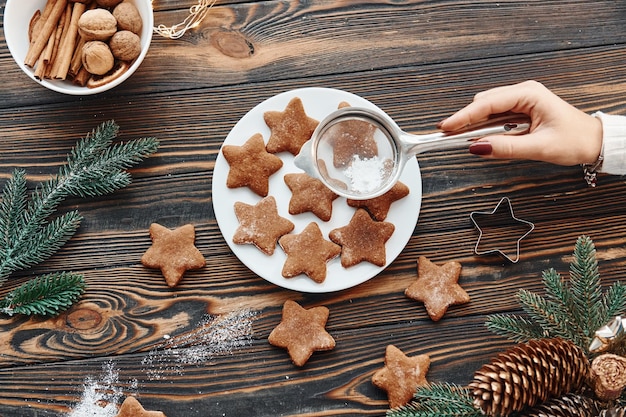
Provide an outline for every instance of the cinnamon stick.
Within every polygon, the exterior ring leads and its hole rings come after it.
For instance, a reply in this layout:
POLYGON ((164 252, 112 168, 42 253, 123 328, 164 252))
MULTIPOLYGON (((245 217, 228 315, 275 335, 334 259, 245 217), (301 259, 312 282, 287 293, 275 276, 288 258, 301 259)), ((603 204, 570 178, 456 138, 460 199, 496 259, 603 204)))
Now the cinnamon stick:
POLYGON ((48 68, 48 61, 45 60, 44 54, 41 54, 38 60, 35 68, 34 75, 37 80, 41 80, 46 77, 46 72, 48 68))
POLYGON ((32 42, 36 34, 35 32, 39 27, 39 21, 42 15, 41 10, 37 9, 31 18, 29 25, 28 35, 29 43, 32 42))
MULTIPOLYGON (((41 30, 42 25, 45 20, 48 19, 56 1, 57 0, 48 0, 43 10, 35 12, 35 15, 39 14, 35 21, 31 21, 32 25, 29 28, 29 43, 34 43, 41 30)), ((35 16, 32 17, 35 18, 35 16)))
POLYGON ((46 47, 42 53, 40 57, 40 60, 42 60, 47 63, 51 61, 55 44, 55 36, 51 36, 46 47))
POLYGON ((35 65, 40 55, 47 44, 49 38, 56 27, 58 21, 64 12, 67 4, 67 0, 55 0, 55 2, 51 9, 50 14, 46 20, 40 19, 43 23, 33 43, 31 43, 24 61, 25 65, 32 67, 35 65))
POLYGON ((78 21, 80 17, 86 9, 86 5, 82 3, 73 3, 73 7, 68 4, 68 8, 71 8, 71 14, 66 25, 66 31, 57 56, 53 70, 53 78, 58 79, 65 80, 67 76, 77 41, 78 36, 78 21))
POLYGON ((55 60, 58 53, 59 44, 60 42, 64 26, 64 22, 65 14, 59 21, 53 37, 54 37, 53 45, 51 53, 46 70, 45 78, 51 78, 52 64, 55 60))
POLYGON ((73 83, 78 86, 85 87, 91 76, 91 75, 84 67, 80 67, 80 68, 73 78, 73 83))
POLYGON ((76 44, 68 72, 68 74, 72 76, 76 76, 79 72, 82 67, 82 49, 86 41, 84 38, 79 36, 79 39, 76 44))

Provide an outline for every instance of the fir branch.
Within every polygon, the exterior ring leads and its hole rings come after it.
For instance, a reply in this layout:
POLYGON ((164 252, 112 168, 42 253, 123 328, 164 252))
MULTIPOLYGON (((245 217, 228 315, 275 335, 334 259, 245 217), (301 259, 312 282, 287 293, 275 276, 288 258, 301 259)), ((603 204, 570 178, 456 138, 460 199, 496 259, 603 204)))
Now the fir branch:
POLYGON ((441 384, 431 384, 427 386, 418 387, 414 396, 415 400, 405 406, 389 410, 386 417, 475 417, 482 416, 482 412, 473 406, 473 399, 469 389, 453 384, 443 383, 441 384))
POLYGON ((4 257, 6 248, 10 246, 10 242, 14 241, 23 227, 23 221, 22 214, 26 208, 27 196, 27 188, 25 171, 17 168, 7 183, 4 190, 0 204, 0 256, 4 257))
POLYGON ((555 269, 551 268, 542 272, 542 281, 546 289, 546 296, 554 303, 555 307, 562 311, 565 311, 572 308, 573 297, 571 292, 558 272, 555 269))
POLYGON ((494 314, 487 317, 486 326, 493 332, 516 342, 524 342, 533 339, 544 337, 545 334, 541 326, 523 316, 515 315, 494 314))
POLYGON ((615 317, 626 311, 626 285, 621 284, 621 282, 617 282, 610 286, 604 295, 602 301, 605 311, 605 316, 601 318, 604 324, 605 324, 611 321, 615 317))
POLYGON ((78 227, 80 220, 77 214, 63 216, 55 220, 49 220, 63 200, 70 196, 89 197, 105 195, 128 185, 131 180, 130 174, 124 171, 156 151, 159 141, 154 138, 144 138, 123 143, 113 144, 112 140, 118 135, 118 127, 112 120, 101 124, 76 145, 68 156, 68 163, 60 168, 56 176, 37 186, 31 195, 30 203, 26 204, 24 172, 17 171, 5 187, 0 212, 0 246, 0 285, 5 282, 9 275, 16 270, 27 268, 45 260, 60 248, 71 237, 78 227))
POLYGON ((602 291, 595 248, 590 238, 581 235, 577 240, 574 251, 574 259, 570 266, 569 286, 554 269, 550 269, 543 272, 543 282, 546 289, 546 298, 523 289, 518 292, 517 297, 528 317, 495 315, 488 317, 486 324, 488 328, 517 342, 526 342, 530 339, 544 337, 561 337, 571 341, 588 352, 589 344, 596 331, 616 316, 623 313, 626 308, 626 286, 618 282, 613 284, 603 295, 602 291))
POLYGON ((54 219, 50 223, 43 225, 27 242, 21 241, 22 245, 16 245, 14 248, 14 254, 11 258, 6 260, 6 265, 12 270, 22 270, 35 265, 47 259, 55 253, 74 235, 80 224, 82 217, 77 211, 71 211, 54 219))
POLYGON ((539 325, 549 337, 560 337, 570 340, 577 337, 577 331, 571 328, 567 314, 560 308, 560 304, 555 303, 539 295, 526 290, 518 291, 517 297, 521 304, 523 310, 529 315, 530 319, 539 325))
POLYGON ((124 187, 130 182, 130 175, 125 170, 140 162, 145 158, 156 151, 159 142, 153 138, 143 138, 123 143, 111 144, 111 138, 117 134, 117 126, 111 121, 103 124, 89 135, 82 141, 77 144, 68 158, 68 164, 60 170, 60 175, 66 177, 73 176, 73 181, 67 184, 68 192, 72 195, 82 197, 103 195, 124 187))
POLYGON ((85 136, 85 138, 78 141, 68 156, 68 166, 70 170, 75 171, 90 165, 97 160, 100 155, 110 146, 119 133, 119 127, 112 119, 101 124, 85 136))
POLYGON ((64 272, 51 274, 43 275, 29 281, 7 294, 0 302, 0 313, 12 316, 16 314, 51 316, 55 315, 71 306, 83 293, 85 289, 85 283, 82 275, 64 272))
POLYGON ((590 238, 586 236, 581 236, 577 241, 574 250, 574 259, 570 266, 570 280, 573 305, 571 318, 575 323, 581 333, 583 338, 587 339, 586 344, 590 342, 596 330, 606 324, 606 317, 602 303, 602 293, 595 247, 590 238))

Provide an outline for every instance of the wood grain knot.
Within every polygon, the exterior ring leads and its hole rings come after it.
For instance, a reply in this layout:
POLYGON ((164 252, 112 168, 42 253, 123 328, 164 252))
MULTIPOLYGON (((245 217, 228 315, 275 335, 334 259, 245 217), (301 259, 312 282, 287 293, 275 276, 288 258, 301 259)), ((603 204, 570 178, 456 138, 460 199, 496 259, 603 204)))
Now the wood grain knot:
POLYGON ((253 55, 255 51, 252 43, 242 35, 240 33, 227 31, 219 31, 211 34, 212 43, 220 52, 227 56, 235 58, 247 58, 253 55))
POLYGON ((80 308, 73 311, 67 315, 66 321, 68 326, 75 329, 80 330, 86 330, 95 328, 100 325, 102 321, 102 317, 100 313, 91 309, 85 308, 80 308))

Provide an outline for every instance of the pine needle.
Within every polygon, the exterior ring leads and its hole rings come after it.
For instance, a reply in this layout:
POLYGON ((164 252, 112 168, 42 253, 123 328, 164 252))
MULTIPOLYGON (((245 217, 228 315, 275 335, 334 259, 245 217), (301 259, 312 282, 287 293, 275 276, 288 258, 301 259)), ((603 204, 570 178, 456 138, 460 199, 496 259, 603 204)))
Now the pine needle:
POLYGON ((571 327, 567 313, 568 309, 563 309, 561 303, 555 303, 539 295, 526 290, 520 290, 517 295, 518 299, 521 304, 524 311, 529 315, 530 319, 539 325, 549 337, 561 337, 569 340, 576 339, 575 343, 579 341, 577 335, 577 331, 571 327))
POLYGON ((590 238, 586 236, 582 236, 576 243, 574 251, 574 260, 570 265, 570 278, 572 298, 573 303, 572 310, 572 318, 575 322, 580 332, 582 337, 590 341, 596 330, 607 323, 608 318, 605 314, 602 303, 602 293, 595 247, 590 238))
POLYGON ((511 315, 498 314, 488 316, 486 325, 491 331, 516 342, 524 342, 533 339, 544 337, 544 332, 541 326, 523 316, 517 315, 511 315))
MULTIPOLYGON (((82 217, 76 210, 54 217, 59 205, 68 197, 94 197, 111 193, 130 184, 131 176, 126 170, 155 152, 159 146, 156 138, 143 138, 122 143, 112 143, 119 133, 119 127, 112 120, 101 124, 77 143, 68 156, 67 164, 60 167, 57 175, 42 183, 38 184, 29 196, 27 190, 26 175, 23 170, 15 170, 3 189, 0 205, 0 287, 13 272, 31 267, 44 261, 54 254, 74 235, 80 224, 82 217)), ((54 315, 72 305, 84 291, 83 276, 62 272, 33 279, 7 295, 0 303, 0 313, 9 314, 54 315)))
POLYGON ((78 228, 81 218, 76 211, 54 219, 50 219, 64 200, 70 196, 85 197, 93 197, 108 194, 126 186, 131 183, 131 176, 126 170, 157 150, 158 140, 154 138, 144 138, 121 143, 113 143, 113 139, 117 136, 119 128, 112 120, 103 123, 76 144, 68 156, 67 164, 60 168, 57 175, 36 186, 28 201, 26 189, 25 173, 17 169, 5 186, 0 207, 0 286, 4 283, 11 273, 34 266, 48 258, 67 242, 78 228))
POLYGON ((489 316, 486 325, 490 330, 518 342, 526 342, 531 339, 542 337, 561 337, 571 341, 587 352, 592 338, 597 330, 608 323, 616 316, 623 313, 626 308, 626 286, 618 282, 614 284, 603 294, 594 244, 590 238, 582 236, 577 239, 574 251, 574 259, 570 266, 570 280, 565 282, 553 268, 543 272, 543 280, 546 296, 544 297, 526 290, 521 290, 516 294, 527 317, 512 315, 508 316, 500 315, 489 316))
POLYGON ((7 266, 12 270, 22 270, 42 262, 47 259, 55 253, 74 235, 80 224, 82 217, 77 211, 70 211, 46 224, 42 225, 32 237, 27 241, 20 240, 14 247, 13 256, 5 261, 7 266))
POLYGON ((23 220, 22 215, 26 207, 27 197, 27 189, 25 172, 19 169, 14 171, 12 176, 7 183, 4 190, 0 204, 0 257, 5 258, 5 251, 16 238, 23 227, 23 220))
POLYGON ((85 289, 85 283, 82 275, 64 272, 51 274, 43 275, 29 281, 7 294, 4 299, 0 300, 0 313, 12 316, 16 314, 50 316, 56 315, 70 307, 83 293, 85 289))
POLYGON ((414 398, 415 400, 408 404, 398 408, 392 409, 387 412, 387 417, 475 417, 482 416, 481 412, 473 404, 473 398, 468 389, 454 384, 444 383, 439 384, 431 384, 427 386, 417 388, 414 398))
POLYGON ((602 318, 607 322, 612 318, 620 314, 626 310, 626 286, 618 282, 613 284, 605 293, 602 300, 602 304, 605 308, 605 317, 602 318))

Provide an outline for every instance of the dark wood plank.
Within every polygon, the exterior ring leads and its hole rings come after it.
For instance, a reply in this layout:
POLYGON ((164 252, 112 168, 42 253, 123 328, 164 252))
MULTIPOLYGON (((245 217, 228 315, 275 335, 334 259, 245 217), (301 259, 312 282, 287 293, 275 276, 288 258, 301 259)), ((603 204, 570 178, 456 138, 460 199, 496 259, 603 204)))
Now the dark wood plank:
MULTIPOLYGON (((267 82, 180 92, 173 101, 169 93, 134 96, 132 100, 122 97, 107 99, 105 108, 98 100, 80 103, 79 111, 68 112, 65 103, 52 104, 46 107, 30 106, 20 108, 18 113, 0 112, 2 165, 7 168, 2 175, 16 167, 34 169, 33 180, 41 180, 54 173, 75 141, 103 121, 113 119, 121 126, 120 139, 130 139, 143 136, 155 136, 162 141, 159 154, 147 161, 137 173, 143 175, 159 175, 210 169, 221 144, 230 129, 247 111, 265 99, 281 92, 295 88, 322 85, 346 90, 362 96, 377 104, 388 113, 406 130, 412 132, 432 132, 437 122, 470 101, 473 95, 483 89, 533 78, 541 81, 573 104, 586 111, 623 112, 626 87, 621 76, 625 72, 624 51, 619 45, 573 51, 434 65, 419 71, 413 67, 392 70, 363 72, 299 80, 267 82), (64 123, 50 123, 54 120, 64 123)), ((446 159, 444 154, 429 155, 437 169, 459 169, 455 159, 446 159)), ((428 163, 420 157, 424 170, 428 169, 428 163)))
MULTIPOLYGON (((434 380, 470 379, 475 368, 509 343, 489 335, 477 319, 449 320, 445 326, 426 321, 416 321, 400 326, 370 328, 367 337, 372 346, 378 345, 381 349, 372 349, 361 342, 363 336, 360 331, 340 332, 329 330, 336 338, 339 346, 331 352, 316 354, 303 370, 296 370, 285 358, 285 351, 267 346, 266 340, 259 340, 247 347, 236 351, 231 355, 216 356, 209 364, 187 365, 159 375, 159 379, 152 381, 141 359, 147 355, 118 355, 111 361, 119 371, 119 385, 132 393, 131 385, 136 385, 142 402, 148 407, 165 411, 167 415, 253 415, 257 416, 334 415, 382 415, 387 407, 384 393, 371 384, 370 379, 375 370, 382 366, 382 358, 389 331, 397 338, 397 346, 410 354, 428 353, 433 359, 429 376, 434 380), (247 384, 241 381, 241 373, 247 374, 247 384), (464 335, 463 344, 457 341, 459 333, 464 335), (171 401, 174 386, 177 400, 171 401), (238 381, 235 386, 229 381, 238 381)), ((15 368, 8 372, 0 370, 0 381, 10 382, 14 388, 0 391, 0 402, 7 404, 6 411, 23 410, 25 416, 35 415, 38 409, 65 411, 80 400, 82 379, 92 376, 97 379, 102 373, 103 360, 97 359, 56 365, 51 364, 40 367, 15 368), (40 390, 42 379, 50 386, 48 390, 40 390), (31 401, 33 391, 37 394, 38 401, 31 401)))
MULTIPOLYGON (((126 189, 99 199, 70 199, 64 208, 78 208, 85 218, 77 234, 60 252, 36 268, 20 272, 0 290, 3 294, 34 274, 70 269, 85 274, 89 290, 74 308, 54 319, 0 318, 0 416, 64 415, 80 398, 86 377, 99 377, 108 364, 120 372, 114 388, 138 396, 146 408, 164 410, 168 416, 213 415, 297 416, 382 415, 387 408, 386 395, 371 384, 371 376, 382 364, 385 345, 393 343, 409 354, 428 353, 433 361, 428 379, 466 384, 482 363, 512 343, 490 333, 483 325, 488 314, 520 311, 514 296, 520 288, 542 292, 541 272, 552 266, 566 277, 575 239, 585 233, 595 240, 604 285, 623 279, 626 188, 622 177, 601 176, 598 189, 586 188, 579 167, 556 167, 535 162, 482 160, 462 150, 435 152, 419 156, 424 191, 419 221, 405 250, 381 275, 355 288, 325 295, 303 294, 278 288, 253 274, 233 255, 218 229, 212 207, 212 168, 224 137, 246 111, 270 96, 293 88, 321 85, 349 90, 377 103, 408 131, 431 132, 436 122, 471 100, 480 89, 536 78, 580 108, 626 114, 623 18, 626 10, 620 2, 567 0, 557 2, 433 1, 352 3, 219 2, 202 28, 178 42, 157 39, 144 66, 122 89, 96 97, 80 98, 60 96, 38 88, 18 71, 3 43, 0 47, 0 70, 4 73, 0 111, 0 176, 4 181, 15 167, 27 168, 31 187, 55 172, 76 140, 104 120, 114 119, 121 125, 121 139, 156 135, 162 142, 159 152, 133 171, 134 183, 126 189), (267 336, 280 319, 281 305, 289 298, 308 306, 325 305, 332 310, 327 329, 337 340, 336 350, 316 354, 303 370, 292 367, 285 352, 267 344, 267 336), (172 228, 188 222, 197 226, 197 247, 207 256, 207 268, 188 273, 179 287, 169 290, 159 272, 144 268, 138 260, 150 244, 147 228, 155 221, 172 228), (472 254, 477 235, 468 213, 493 209, 502 196, 510 197, 517 216, 535 223, 537 229, 522 242, 522 261, 513 265, 472 254), (415 279, 416 259, 422 254, 437 262, 456 260, 463 264, 461 283, 473 299, 469 304, 452 307, 441 322, 431 322, 421 304, 405 298, 402 291, 415 279), (250 337, 229 352, 216 352, 202 340, 211 355, 199 363, 175 363, 184 350, 168 351, 168 340, 181 340, 197 334, 207 316, 219 318, 252 312, 250 337), (224 33, 245 36, 256 52, 246 58, 229 57, 215 48, 215 38, 224 33)), ((157 20, 176 21, 188 6, 184 0, 157 2, 157 20)))
MULTIPOLYGON (((272 1, 215 6, 202 25, 177 42, 154 35, 150 51, 140 69, 122 87, 94 98, 84 98, 79 101, 99 100, 152 92, 176 92, 206 87, 231 86, 244 83, 303 78, 332 74, 348 74, 359 71, 463 61, 619 44, 626 41, 622 28, 626 5, 609 0, 591 2, 580 0, 529 2, 521 10, 519 2, 489 0, 479 4, 454 1, 417 1, 397 3, 380 1, 363 4, 290 2, 272 1)), ((79 99, 36 88, 9 57, 9 53, 3 41, 0 50, 0 68, 5 84, 6 98, 0 106, 5 107, 54 102, 77 103, 79 99)), ((174 11, 156 11, 155 22, 177 23, 188 9, 178 2, 174 11)))
MULTIPOLYGON (((461 150, 449 153, 437 153, 420 157, 425 192, 420 219, 415 235, 401 256, 390 268, 389 277, 402 272, 407 278, 396 283, 387 293, 399 293, 412 277, 415 259, 423 253, 437 260, 458 259, 466 263, 467 279, 474 268, 480 274, 487 273, 471 253, 476 236, 468 217, 472 210, 487 210, 494 207, 501 195, 511 196, 520 217, 530 219, 537 224, 537 231, 524 242, 524 260, 537 258, 538 262, 527 279, 529 286, 538 277, 547 260, 568 255, 577 235, 589 232, 607 249, 621 238, 623 187, 622 180, 616 177, 603 179, 603 192, 597 203, 601 205, 606 216, 600 219, 579 201, 594 191, 584 187, 577 168, 557 168, 538 163, 493 161, 486 164, 461 150), (588 230, 581 230, 578 222, 571 224, 572 219, 585 220, 588 230), (470 170, 472 177, 465 175, 470 170)), ((225 276, 220 265, 238 265, 216 227, 211 207, 209 170, 219 146, 219 138, 215 139, 210 151, 195 153, 202 141, 207 140, 200 129, 190 128, 196 132, 196 146, 185 133, 187 148, 181 147, 177 138, 165 139, 164 148, 157 157, 136 172, 137 179, 129 188, 110 196, 92 201, 72 200, 69 205, 80 209, 86 218, 79 233, 59 254, 48 261, 41 269, 35 268, 32 272, 67 269, 70 258, 72 269, 92 274, 92 268, 103 268, 114 276, 126 276, 128 272, 112 272, 111 268, 138 265, 138 260, 149 244, 146 228, 154 220, 172 227, 185 222, 198 224, 198 246, 215 259, 205 273, 193 275, 193 286, 209 277, 207 290, 209 294, 214 281, 213 275, 225 276), (178 204, 179 198, 159 202, 163 191, 171 189, 173 184, 185 184, 180 190, 184 205, 178 204)), ((15 138, 33 148, 33 161, 37 161, 37 153, 49 156, 37 166, 46 171, 54 172, 54 164, 49 164, 51 154, 60 164, 65 154, 59 142, 46 152, 45 141, 15 138)), ((250 282, 251 288, 242 293, 254 292, 265 284, 240 265, 224 277, 234 285, 226 287, 231 294, 243 283, 250 282)), ((387 101, 394 111, 408 113, 413 96, 410 89, 387 101)), ((160 276, 139 267, 132 270, 157 288, 162 284, 160 276)), ((139 102, 140 113, 132 116, 140 121, 149 118, 152 110, 147 102, 139 102)), ((173 126, 180 118, 159 118, 163 127, 173 126)), ((26 362, 42 360, 35 351, 21 359, 26 362)), ((512 69, 516 63, 497 60, 498 68, 512 69)), ((156 291, 157 303, 170 296, 170 292, 156 291)), ((136 131, 135 135, 140 135, 141 122, 128 120, 136 131)), ((417 102, 422 109, 414 112, 426 114, 427 102, 417 102)), ((277 308, 284 299, 284 294, 270 304, 277 308)), ((111 353, 111 348, 105 345, 99 354, 111 353)), ((519 272, 514 268, 506 271, 514 278, 519 272)), ((365 285, 362 294, 372 291, 371 286, 365 285)), ((478 305, 478 311, 484 311, 489 305, 478 305)), ((362 83, 367 87, 370 79, 366 76, 362 83)), ((97 273, 93 278, 97 283, 102 278, 97 273)), ((492 273, 500 266, 486 268, 492 273)), ((460 86, 470 82, 460 78, 460 86)), ((128 308, 120 304, 120 314, 128 308)), ((513 285, 506 293, 510 294, 515 290, 513 285)), ((192 108, 197 100, 190 97, 192 108)), ((35 112, 32 117, 45 117, 35 112)), ((529 62, 528 72, 535 62, 529 62)), ((23 132, 15 127, 14 133, 23 132)), ((82 122, 74 119, 71 124, 82 122)))

